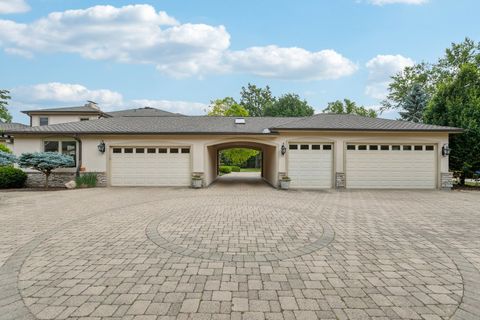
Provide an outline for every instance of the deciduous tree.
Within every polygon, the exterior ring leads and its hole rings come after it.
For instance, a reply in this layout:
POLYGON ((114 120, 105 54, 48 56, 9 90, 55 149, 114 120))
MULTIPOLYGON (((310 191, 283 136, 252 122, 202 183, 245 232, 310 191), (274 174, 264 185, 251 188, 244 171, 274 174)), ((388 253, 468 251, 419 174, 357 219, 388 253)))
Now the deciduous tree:
POLYGON ((306 100, 302 100, 297 94, 290 93, 284 95, 279 98, 272 104, 270 104, 265 107, 264 114, 265 116, 282 117, 297 117, 310 116, 314 114, 314 109, 310 106, 306 100))

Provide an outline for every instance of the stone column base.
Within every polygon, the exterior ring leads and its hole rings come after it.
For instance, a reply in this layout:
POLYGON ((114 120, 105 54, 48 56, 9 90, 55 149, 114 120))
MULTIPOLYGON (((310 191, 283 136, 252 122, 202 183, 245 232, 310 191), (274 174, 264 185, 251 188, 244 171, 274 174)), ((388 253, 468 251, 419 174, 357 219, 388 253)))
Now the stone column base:
POLYGON ((335 187, 338 189, 344 189, 346 186, 345 173, 340 172, 336 172, 335 179, 335 187))
POLYGON ((449 172, 442 172, 441 175, 441 189, 444 190, 451 190, 453 186, 453 173, 449 172))

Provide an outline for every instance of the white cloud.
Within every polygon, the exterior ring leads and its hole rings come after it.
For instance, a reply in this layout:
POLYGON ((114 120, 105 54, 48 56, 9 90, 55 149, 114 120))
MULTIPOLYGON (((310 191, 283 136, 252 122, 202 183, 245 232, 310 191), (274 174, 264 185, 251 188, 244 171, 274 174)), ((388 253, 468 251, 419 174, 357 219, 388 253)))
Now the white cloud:
POLYGON ((333 50, 324 50, 313 52, 300 48, 284 48, 276 46, 252 47, 236 51, 230 51, 230 35, 224 26, 213 26, 205 24, 180 23, 165 12, 158 12, 151 5, 130 5, 121 7, 105 6, 101 5, 84 9, 50 13, 47 17, 28 23, 19 23, 9 20, 0 20, 0 44, 8 53, 30 56, 36 53, 51 53, 55 52, 77 54, 87 59, 116 61, 122 63, 141 63, 155 65, 160 72, 177 77, 200 76, 211 73, 240 72, 266 77, 296 79, 334 79, 352 74, 357 67, 349 60, 333 50))
POLYGON ((80 84, 70 84, 53 82, 51 83, 38 84, 30 86, 22 86, 11 89, 12 99, 24 104, 41 104, 49 106, 52 105, 82 105, 88 100, 94 101, 101 105, 108 106, 123 105, 123 98, 121 94, 117 92, 105 89, 95 90, 91 90, 80 84))
POLYGON ((414 61, 410 58, 399 55, 378 55, 366 63, 366 66, 369 72, 368 83, 365 92, 367 95, 376 99, 384 99, 388 92, 387 90, 392 76, 402 71, 405 67, 414 65, 414 61))
POLYGON ((232 69, 242 72, 246 72, 265 77, 277 78, 321 80, 326 79, 336 79, 345 76, 350 75, 356 71, 356 65, 349 60, 333 50, 324 50, 316 52, 311 52, 304 49, 295 47, 287 48, 283 48, 273 45, 262 47, 252 47, 245 50, 231 52, 227 54, 227 61, 232 69))
POLYGON ((129 105, 133 108, 140 107, 149 107, 156 108, 175 113, 179 113, 187 115, 198 115, 205 114, 205 110, 208 108, 208 104, 197 102, 183 101, 161 100, 138 99, 140 100, 132 100, 129 105))
POLYGON ((30 10, 30 6, 27 4, 25 0, 1 0, 0 3, 0 14, 4 14, 21 13, 26 12, 30 10))
POLYGON ((391 4, 403 4, 416 5, 420 5, 424 4, 428 2, 428 0, 368 0, 368 2, 374 5, 378 5, 381 6, 391 4))
POLYGON ((91 89, 79 84, 71 84, 65 83, 53 82, 51 83, 44 83, 27 86, 21 86, 10 89, 12 100, 9 104, 9 108, 13 115, 15 121, 19 121, 27 123, 27 117, 19 112, 22 110, 29 110, 67 106, 79 106, 85 104, 87 100, 95 101, 103 111, 110 111, 144 107, 147 106, 164 110, 176 113, 180 113, 188 115, 197 115, 204 114, 209 105, 199 102, 183 101, 143 99, 125 100, 122 95, 118 92, 106 89, 91 89))

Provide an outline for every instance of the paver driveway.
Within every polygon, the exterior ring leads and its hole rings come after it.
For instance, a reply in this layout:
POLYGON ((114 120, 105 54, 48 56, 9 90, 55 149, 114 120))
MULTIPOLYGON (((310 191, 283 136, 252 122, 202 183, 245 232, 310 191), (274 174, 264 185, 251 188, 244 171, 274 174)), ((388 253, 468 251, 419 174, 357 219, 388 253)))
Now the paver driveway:
POLYGON ((114 188, 51 192, 0 192, 0 319, 109 319, 113 318, 138 319, 397 319, 480 319, 480 193, 469 192, 409 191, 279 191, 263 186, 229 186, 219 184, 205 190, 142 188, 114 188))

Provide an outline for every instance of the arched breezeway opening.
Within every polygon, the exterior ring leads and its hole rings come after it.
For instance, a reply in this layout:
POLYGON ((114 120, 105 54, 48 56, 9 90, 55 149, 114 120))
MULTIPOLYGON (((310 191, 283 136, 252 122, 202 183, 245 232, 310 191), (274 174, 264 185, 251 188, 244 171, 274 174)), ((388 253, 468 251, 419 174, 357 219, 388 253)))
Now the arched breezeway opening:
POLYGON ((258 141, 248 141, 242 140, 240 141, 221 141, 207 146, 207 153, 205 176, 205 181, 207 185, 209 185, 214 182, 222 182, 223 184, 234 185, 238 183, 245 185, 257 185, 267 183, 272 186, 276 187, 278 183, 278 167, 277 146, 274 144, 266 143, 258 141), (222 150, 227 150, 233 148, 242 148, 251 149, 259 151, 261 160, 261 171, 257 174, 235 174, 227 175, 221 178, 219 170, 219 166, 221 162, 219 157, 222 150))

